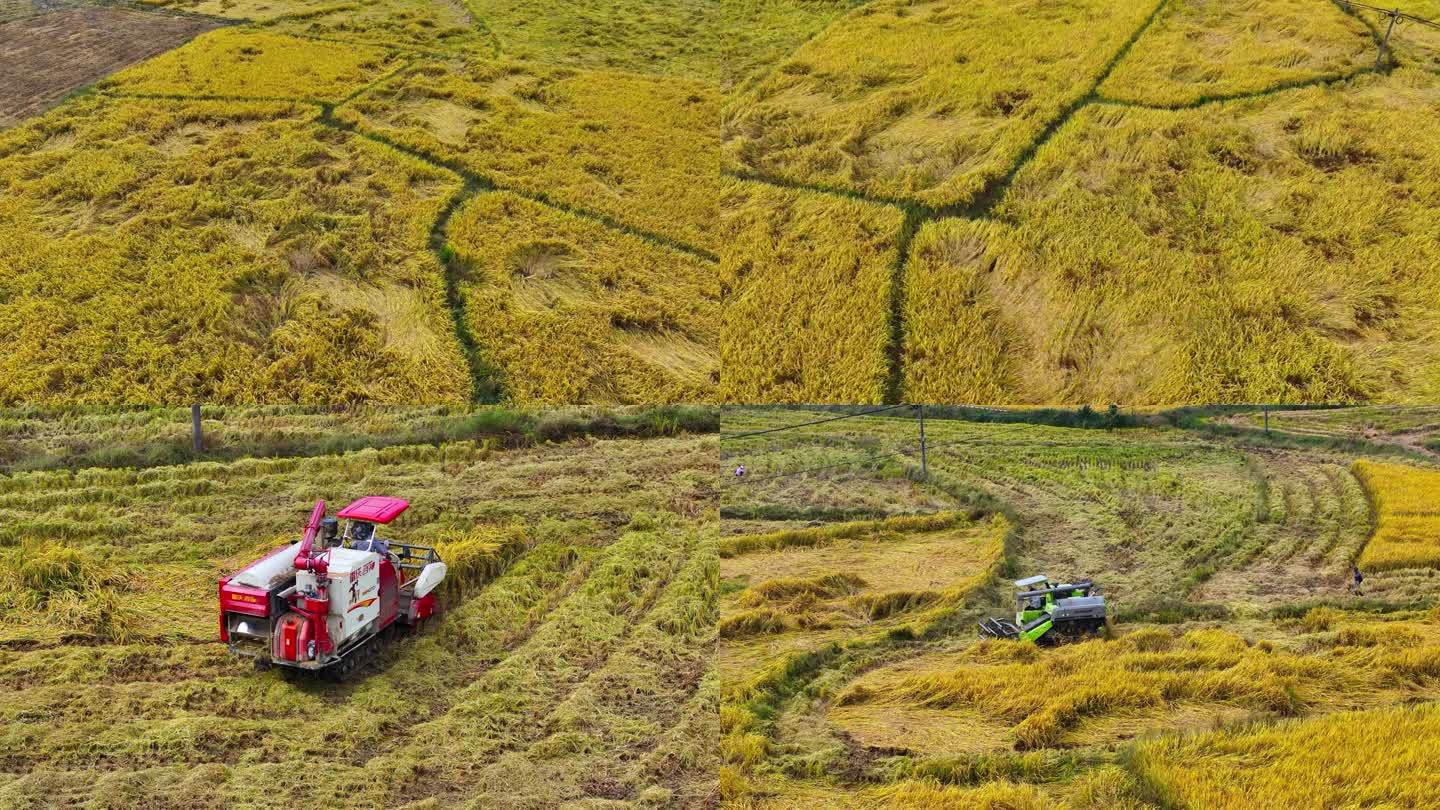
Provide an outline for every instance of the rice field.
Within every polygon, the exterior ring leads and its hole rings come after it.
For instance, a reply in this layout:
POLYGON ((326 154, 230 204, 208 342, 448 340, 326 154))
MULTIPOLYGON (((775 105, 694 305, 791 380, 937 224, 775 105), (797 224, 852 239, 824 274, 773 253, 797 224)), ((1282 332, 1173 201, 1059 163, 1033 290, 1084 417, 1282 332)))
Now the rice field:
POLYGON ((0 328, 15 341, 1 366, 0 403, 353 402, 563 404, 713 401, 720 378, 717 205, 719 97, 728 41, 720 4, 557 8, 443 0, 155 0, 133 14, 219 29, 94 82, 57 107, 0 134, 0 328), (692 48, 700 30, 714 35, 692 48))
POLYGON ((1397 568, 1440 567, 1440 507, 1436 507, 1435 490, 1440 484, 1440 471, 1397 464, 1385 464, 1361 461, 1356 463, 1356 474, 1365 485, 1377 514, 1375 535, 1360 558, 1360 564, 1370 569, 1384 570, 1397 568))
MULTIPOLYGON (((565 802, 605 802, 647 806, 713 806, 718 685, 709 662, 716 636, 717 564, 713 489, 703 480, 715 453, 714 435, 674 429, 651 438, 607 439, 597 413, 593 426, 553 440, 504 443, 472 439, 358 448, 321 455, 283 454, 140 468, 78 467, 0 475, 0 508, 8 532, 0 543, 0 735, 5 743, 0 802, 8 806, 210 806, 253 803, 256 794, 345 806, 556 806, 565 802), (437 546, 450 566, 441 615, 343 684, 283 678, 232 658, 215 638, 214 580, 281 542, 291 542, 314 498, 337 502, 376 491, 408 497, 413 506, 390 531, 398 538, 437 546), (327 766, 297 774, 294 762, 320 755, 327 766)), ((444 414, 378 409, 328 418, 365 432, 371 425, 420 433, 444 414)), ((233 441, 277 421, 316 426, 301 415, 237 409, 211 415, 238 428, 233 441)), ((75 433, 125 432, 148 412, 87 413, 75 433)), ((515 426, 576 416, 505 415, 515 426)), ((59 424, 67 418, 53 412, 33 421, 59 424)))
POLYGON ((731 179, 722 189, 722 235, 731 248, 722 254, 720 278, 724 304, 721 342, 722 392, 730 402, 875 402, 884 397, 889 380, 888 350, 893 317, 886 303, 899 250, 895 234, 903 216, 885 207, 731 179))
MULTIPOLYGON (((720 678, 724 805, 739 808, 1168 808, 1355 805, 1426 806, 1430 711, 1440 695, 1436 626, 1440 579, 1420 564, 1388 570, 1366 559, 1385 537, 1387 505, 1372 494, 1377 463, 1357 450, 1318 445, 1299 448, 1183 427, 1061 428, 1021 421, 1000 424, 927 417, 928 477, 920 475, 916 421, 902 411, 722 441, 720 678), (1014 611, 1009 580, 1039 572, 1063 581, 1093 577, 1107 601, 1110 624, 1101 638, 1055 645, 976 639, 975 620, 1014 611), (868 592, 900 587, 909 598, 960 572, 973 576, 947 600, 926 602, 909 620, 856 621, 868 592), (925 559, 930 539, 994 523, 990 557, 969 557, 958 549, 925 559), (891 493, 897 513, 861 512, 878 492, 891 493), (1351 560, 1367 572, 1362 595, 1347 590, 1351 560), (1351 769, 1345 780, 1319 777, 1351 769)), ((722 410, 722 437, 796 424, 825 415, 809 410, 730 408, 722 410)), ((1394 504, 1425 496, 1421 469, 1388 484, 1394 504)), ((1424 417, 1397 411, 1392 420, 1408 423, 1424 417)))
MULTIPOLYGON (((1435 32, 1418 25, 1400 26, 1385 59, 1376 60, 1385 17, 1338 3, 1268 0, 1234 3, 1182 0, 1105 7, 1003 0, 979 4, 932 1, 865 4, 829 21, 771 69, 758 71, 732 91, 722 114, 725 173, 816 206, 849 200, 890 210, 895 251, 887 285, 818 278, 808 255, 778 256, 777 284, 751 290, 742 305, 759 313, 783 310, 803 288, 807 300, 844 299, 787 315, 761 353, 725 336, 726 373, 748 381, 744 401, 911 402, 1058 405, 1082 402, 1153 406, 1231 402, 1425 403, 1440 393, 1436 345, 1434 191, 1435 32), (868 356, 882 339, 886 386, 856 389, 847 363, 799 395, 771 357, 813 353, 814 343, 868 356), (874 331, 839 336, 828 320, 863 306, 892 313, 888 338, 874 331)), ((768 240, 760 235, 736 241, 721 260, 745 264, 768 240)), ((836 228, 813 252, 853 250, 855 241, 836 228)), ((726 196, 727 216, 744 220, 754 195, 726 196)))
POLYGON ((514 402, 690 402, 711 400, 721 372, 714 351, 720 299, 707 263, 692 256, 505 192, 478 196, 465 204, 451 223, 448 234, 455 258, 466 270, 461 289, 468 326, 480 346, 479 361, 494 370, 498 383, 514 402))
POLYGON ((341 109, 339 117, 413 148, 457 164, 504 187, 565 206, 605 215, 634 227, 701 250, 717 250, 716 207, 718 96, 712 86, 703 82, 544 66, 517 61, 426 63, 405 76, 372 89, 341 109))
POLYGON ((431 220, 460 185, 444 172, 355 136, 315 124, 313 108, 278 102, 172 102, 96 96, 61 108, 34 123, 0 134, 0 251, 6 255, 0 323, 8 345, 0 364, 0 402, 142 402, 195 399, 261 402, 462 401, 470 387, 464 359, 449 322, 442 267, 425 248, 431 220))
POLYGON ((851 190, 882 198, 902 198, 938 207, 968 204, 991 181, 1003 176, 1050 121, 1086 93, 1112 54, 1156 6, 1139 0, 1106 4, 1076 0, 1059 3, 1005 0, 976 4, 882 0, 859 7, 796 50, 762 81, 742 93, 727 106, 723 131, 726 160, 738 171, 800 183, 851 190))

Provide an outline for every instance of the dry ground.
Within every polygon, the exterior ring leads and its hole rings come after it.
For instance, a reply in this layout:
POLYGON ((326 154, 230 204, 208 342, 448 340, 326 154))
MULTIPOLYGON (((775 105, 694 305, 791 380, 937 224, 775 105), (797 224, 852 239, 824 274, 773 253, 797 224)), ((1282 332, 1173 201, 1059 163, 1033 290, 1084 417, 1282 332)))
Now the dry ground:
POLYGON ((52 11, 0 24, 0 128, 13 125, 63 98, 67 94, 121 68, 174 48, 199 34, 217 27, 218 23, 198 17, 185 17, 103 7, 81 7, 52 11))

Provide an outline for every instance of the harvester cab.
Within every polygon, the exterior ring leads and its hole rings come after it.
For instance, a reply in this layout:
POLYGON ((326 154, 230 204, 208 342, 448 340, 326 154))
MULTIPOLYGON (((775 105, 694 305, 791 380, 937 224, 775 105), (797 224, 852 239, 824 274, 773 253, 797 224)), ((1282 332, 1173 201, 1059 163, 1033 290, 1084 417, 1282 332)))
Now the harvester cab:
POLYGON ((406 500, 367 495, 346 506, 334 518, 325 516, 325 502, 317 502, 299 543, 280 547, 236 573, 219 580, 220 636, 234 654, 254 658, 259 666, 273 664, 299 670, 324 670, 341 680, 376 654, 398 626, 418 626, 436 611, 436 590, 447 569, 433 548, 384 540, 377 534, 410 506, 406 500))
POLYGON ((1106 625, 1105 597, 1096 594, 1093 582, 1087 579, 1072 583, 1053 584, 1047 575, 1038 575, 1015 581, 1015 619, 987 618, 979 622, 979 632, 982 637, 1030 640, 1035 641, 1079 638, 1100 633, 1106 625))

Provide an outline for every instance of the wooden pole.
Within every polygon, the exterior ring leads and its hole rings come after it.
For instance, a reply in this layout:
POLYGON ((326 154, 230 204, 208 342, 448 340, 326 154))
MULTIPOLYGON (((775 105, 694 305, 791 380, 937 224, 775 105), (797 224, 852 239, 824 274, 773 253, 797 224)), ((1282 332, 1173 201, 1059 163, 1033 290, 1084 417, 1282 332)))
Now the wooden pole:
POLYGON ((1389 14, 1390 20, 1384 37, 1380 45, 1375 67, 1377 71, 1382 69, 1383 62, 1388 48, 1388 43, 1396 23, 1399 18, 1400 10, 1397 8, 1389 14))
POLYGON ((924 423, 923 405, 916 405, 917 409, 919 424, 920 444, 920 448, 922 467, 922 478, 928 480, 928 464, 926 438, 924 423))
POLYGON ((201 404, 192 404, 191 409, 192 435, 192 444, 194 454, 198 456, 203 452, 203 434, 201 416, 201 404))
POLYGON ((1264 433, 1268 436, 1270 432, 1269 428, 1268 405, 1262 406, 1262 410, 1264 417, 1264 433))

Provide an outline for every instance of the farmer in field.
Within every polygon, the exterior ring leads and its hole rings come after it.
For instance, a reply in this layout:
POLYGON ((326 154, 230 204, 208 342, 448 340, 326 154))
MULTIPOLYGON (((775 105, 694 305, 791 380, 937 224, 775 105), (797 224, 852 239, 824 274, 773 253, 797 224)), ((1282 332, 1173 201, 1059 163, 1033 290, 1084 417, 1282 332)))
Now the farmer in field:
POLYGON ((746 473, 745 465, 741 464, 736 467, 735 474, 736 478, 740 478, 744 477, 746 473))
POLYGON ((1361 590, 1364 576, 1358 566, 1359 565, 1352 564, 1353 581, 1352 590, 1357 595, 1361 595, 1361 590))

